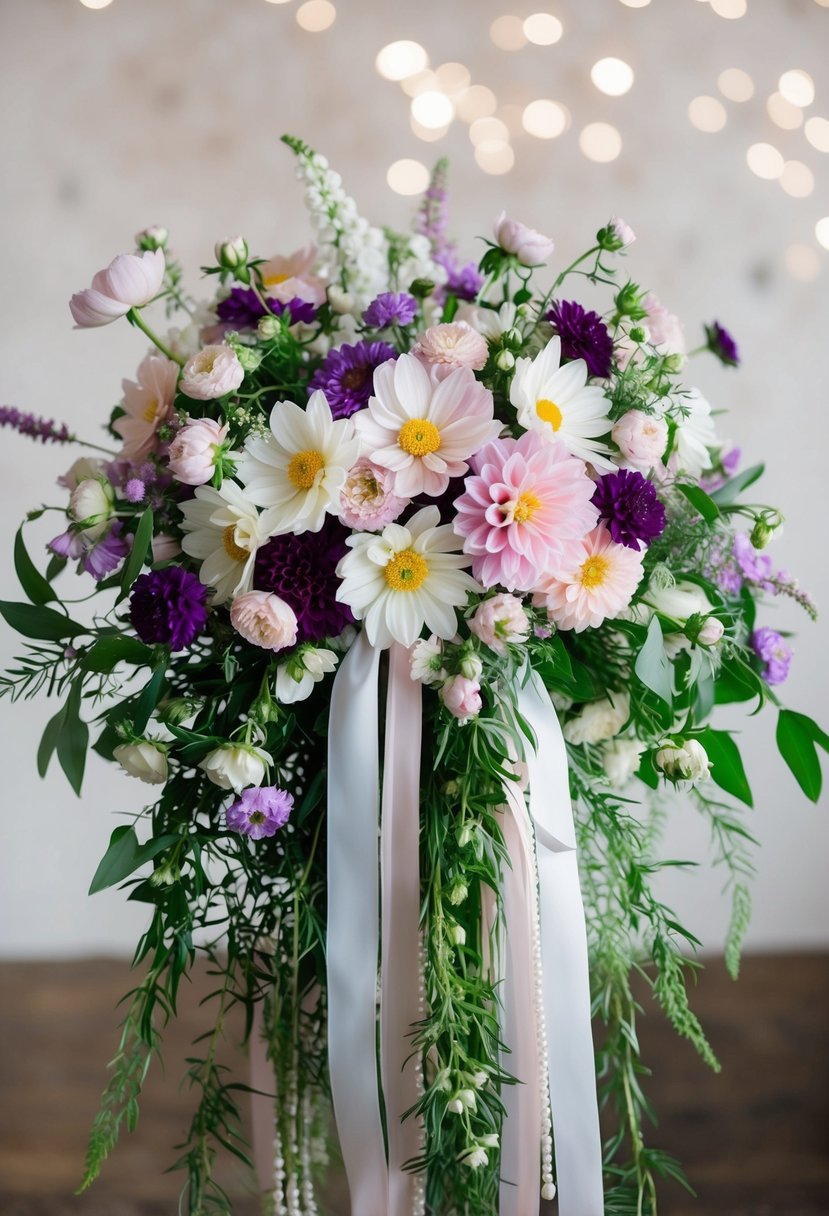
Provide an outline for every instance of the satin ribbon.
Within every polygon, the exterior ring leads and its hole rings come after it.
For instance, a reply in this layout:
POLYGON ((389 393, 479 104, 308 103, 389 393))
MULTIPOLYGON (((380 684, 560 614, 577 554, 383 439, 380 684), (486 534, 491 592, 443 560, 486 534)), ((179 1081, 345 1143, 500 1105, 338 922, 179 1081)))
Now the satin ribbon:
POLYGON ((566 749, 555 709, 540 678, 533 672, 518 694, 518 708, 536 736, 536 748, 527 748, 526 761, 529 772, 530 810, 536 834, 543 979, 543 1000, 549 1052, 549 1082, 555 1150, 559 1216, 603 1216, 602 1156, 591 1027, 591 1010, 586 929, 576 856, 576 838, 570 797, 566 749))

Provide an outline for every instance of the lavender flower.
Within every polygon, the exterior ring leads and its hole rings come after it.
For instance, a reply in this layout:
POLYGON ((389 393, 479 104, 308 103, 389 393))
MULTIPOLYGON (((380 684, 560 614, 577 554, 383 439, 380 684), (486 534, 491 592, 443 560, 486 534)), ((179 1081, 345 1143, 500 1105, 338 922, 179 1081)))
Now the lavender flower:
POLYGON ((384 342, 360 342, 355 345, 346 344, 330 351, 310 382, 309 391, 320 389, 325 393, 333 418, 347 418, 366 405, 373 389, 373 377, 375 369, 387 360, 397 357, 394 348, 384 342))
POLYGON ((581 359, 586 363, 589 375, 593 377, 604 378, 611 373, 613 354, 613 343, 606 325, 595 311, 587 311, 576 301, 556 301, 545 316, 561 340, 562 359, 566 361, 581 359))
POLYGON ((447 274, 447 280, 435 294, 441 297, 451 294, 464 301, 471 302, 475 300, 484 282, 484 277, 479 271, 476 263, 472 262, 461 264, 453 250, 449 250, 435 256, 435 261, 444 268, 447 274))
POLYGON ((638 551, 641 542, 646 544, 661 534, 665 527, 666 517, 664 506, 657 496, 655 488, 639 471, 623 469, 618 472, 602 476, 597 483, 591 502, 598 508, 601 519, 606 520, 613 541, 638 551))
POLYGON ((96 581, 100 581, 115 570, 130 551, 133 537, 123 535, 123 525, 116 519, 107 532, 98 540, 84 551, 79 562, 79 570, 91 574, 96 581))
POLYGON ((195 575, 181 567, 171 566, 141 575, 135 581, 130 598, 130 612, 133 625, 140 639, 149 644, 169 644, 174 651, 181 650, 190 645, 205 626, 207 618, 207 587, 203 586, 195 575))
POLYGON ((448 164, 447 158, 442 158, 435 164, 428 187, 424 194, 418 213, 416 224, 416 231, 429 239, 433 255, 441 254, 447 249, 448 205, 447 180, 448 164))
POLYGON ((141 478, 132 477, 127 480, 124 489, 125 497, 127 501, 134 504, 142 501, 146 492, 146 486, 141 478))
POLYGON ((779 633, 769 627, 763 627, 751 633, 751 646, 757 656, 763 663, 762 674, 768 685, 781 684, 787 679, 793 655, 791 648, 787 645, 779 633))
POLYGON ((739 351, 736 343, 729 331, 722 326, 716 320, 710 325, 705 325, 706 347, 726 366, 738 367, 740 363, 739 351))
POLYGON ((71 434, 66 424, 34 415, 30 413, 24 413, 13 407, 3 406, 0 409, 0 426, 9 427, 24 435, 44 443, 51 442, 60 443, 75 442, 75 436, 71 434))
POLYGON ((386 292, 379 295, 375 299, 362 314, 362 319, 367 325, 377 329, 382 329, 394 325, 405 326, 411 323, 417 312, 417 300, 407 293, 398 293, 386 292))
POLYGON ((740 532, 734 537, 733 546, 733 553, 744 580, 770 593, 775 590, 773 579, 773 564, 771 559, 767 554, 757 553, 748 536, 740 532))
POLYGON ((225 811, 225 820, 228 828, 254 840, 273 836, 287 821, 293 807, 293 796, 280 788, 272 786, 245 789, 236 801, 225 811))

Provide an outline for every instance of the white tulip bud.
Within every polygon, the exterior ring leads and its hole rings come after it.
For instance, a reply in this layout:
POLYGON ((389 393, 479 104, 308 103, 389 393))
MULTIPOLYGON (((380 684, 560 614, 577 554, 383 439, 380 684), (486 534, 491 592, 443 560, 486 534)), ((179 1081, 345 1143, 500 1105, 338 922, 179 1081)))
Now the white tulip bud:
POLYGON ((686 780, 693 784, 700 782, 708 778, 710 772, 711 764, 704 747, 694 738, 683 741, 666 740, 658 750, 654 758, 656 766, 663 771, 666 777, 671 781, 686 780))

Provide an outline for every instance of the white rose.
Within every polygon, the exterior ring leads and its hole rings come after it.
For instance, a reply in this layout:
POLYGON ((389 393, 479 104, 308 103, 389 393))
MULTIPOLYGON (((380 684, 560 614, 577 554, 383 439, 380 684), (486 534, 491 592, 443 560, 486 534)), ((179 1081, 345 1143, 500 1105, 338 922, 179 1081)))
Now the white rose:
POLYGON ((606 744, 603 750, 603 766, 610 785, 616 788, 622 788, 635 774, 639 767, 641 757, 646 745, 638 740, 617 738, 606 744))
POLYGON ((703 746, 695 738, 683 742, 665 741, 654 757, 656 765, 671 781, 686 780, 694 784, 709 778, 711 763, 703 746))
POLYGON ((682 581, 668 588, 657 588, 650 584, 643 598, 662 615, 683 622, 695 614, 706 616, 710 613, 712 606, 702 589, 693 583, 682 581))
POLYGON ((707 616, 703 622, 697 635, 697 640, 699 644, 709 647, 716 646, 721 640, 724 634, 724 625, 722 621, 713 616, 707 616))
POLYGON ((131 744, 121 744, 113 749, 113 757, 128 774, 148 784, 164 784, 168 776, 168 764, 166 750, 163 746, 153 741, 145 739, 131 744))
POLYGON ((71 493, 68 512, 73 521, 83 528, 90 540, 98 539, 104 532, 113 514, 114 492, 109 482, 99 478, 88 478, 79 482, 71 493))
POLYGON ((219 787, 239 793, 246 787, 261 785, 264 778, 267 764, 273 763, 271 756, 262 749, 248 744, 233 745, 229 744, 218 748, 207 755, 199 764, 210 780, 219 787))
POLYGON ((597 743, 612 738, 623 727, 629 716, 630 708, 630 699, 628 693, 614 693, 612 701, 608 698, 586 704, 577 716, 564 725, 563 732, 565 739, 572 744, 597 743))

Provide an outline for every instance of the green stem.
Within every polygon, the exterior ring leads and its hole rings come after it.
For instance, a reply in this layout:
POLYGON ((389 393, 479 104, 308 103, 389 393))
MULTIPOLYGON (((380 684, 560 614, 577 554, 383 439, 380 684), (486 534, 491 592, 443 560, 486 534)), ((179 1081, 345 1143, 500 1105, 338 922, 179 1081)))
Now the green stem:
POLYGON ((140 329, 161 352, 170 360, 174 362, 180 367, 184 367, 184 360, 178 356, 167 346, 157 336, 144 320, 139 309, 134 307, 128 311, 127 317, 131 324, 140 329))

